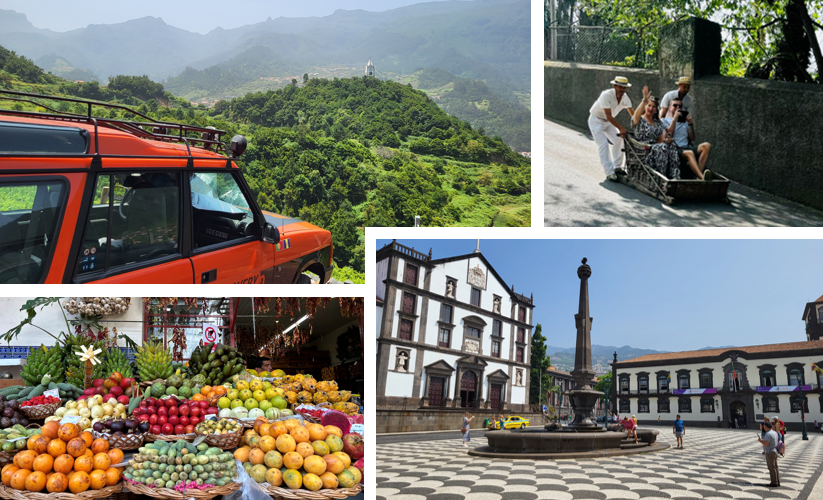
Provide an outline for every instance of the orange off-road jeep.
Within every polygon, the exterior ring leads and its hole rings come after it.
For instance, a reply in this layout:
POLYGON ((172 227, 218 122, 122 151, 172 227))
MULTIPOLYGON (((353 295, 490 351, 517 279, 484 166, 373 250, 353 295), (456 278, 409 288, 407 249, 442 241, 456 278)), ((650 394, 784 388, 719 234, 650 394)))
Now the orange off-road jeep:
POLYGON ((225 131, 157 121, 122 106, 83 100, 0 90, 0 101, 35 102, 48 112, 0 109, 0 283, 310 283, 306 270, 318 275, 324 284, 330 279, 332 268, 332 238, 330 232, 300 220, 262 211, 257 205, 237 165, 232 161, 245 151, 246 139, 239 135, 232 138, 230 154, 219 138, 225 131), (93 106, 130 111, 142 122, 92 116, 93 106), (58 112, 38 99, 65 101, 89 106, 86 114, 58 112))

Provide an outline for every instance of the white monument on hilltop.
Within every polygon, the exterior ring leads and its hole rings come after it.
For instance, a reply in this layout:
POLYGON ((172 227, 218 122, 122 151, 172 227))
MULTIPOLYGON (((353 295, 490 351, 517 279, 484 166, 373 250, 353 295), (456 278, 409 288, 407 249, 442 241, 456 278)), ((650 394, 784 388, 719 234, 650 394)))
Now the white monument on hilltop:
POLYGON ((365 76, 375 77, 375 68, 371 60, 372 59, 369 59, 365 71, 365 76))

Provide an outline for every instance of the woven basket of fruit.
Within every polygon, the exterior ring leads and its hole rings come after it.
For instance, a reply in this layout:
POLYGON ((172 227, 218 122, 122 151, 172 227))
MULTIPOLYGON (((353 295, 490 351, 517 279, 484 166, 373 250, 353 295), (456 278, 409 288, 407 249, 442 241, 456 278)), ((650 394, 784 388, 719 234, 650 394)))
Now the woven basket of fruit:
POLYGON ((242 438, 244 428, 242 422, 237 418, 226 417, 216 421, 211 419, 198 423, 195 429, 196 436, 206 436, 205 442, 211 446, 217 447, 223 450, 230 450, 238 447, 242 438))
POLYGON ((132 450, 137 449, 142 446, 145 438, 145 434, 122 434, 118 435, 114 434, 99 432, 95 430, 93 433, 94 438, 103 438, 108 442, 111 448, 118 448, 122 450, 132 450))
POLYGON ((0 497, 9 500, 87 500, 107 498, 119 493, 122 491, 122 483, 110 486, 95 490, 90 489, 76 494, 69 491, 48 493, 46 492, 32 492, 25 490, 19 490, 0 484, 0 497))
POLYGON ((167 435, 165 434, 160 435, 154 434, 145 434, 145 442, 165 441, 170 442, 181 440, 188 442, 192 442, 195 438, 196 434, 193 433, 189 434, 178 434, 180 435, 172 434, 167 435))
POLYGON ((227 495, 241 488, 241 483, 233 483, 223 486, 210 486, 204 489, 193 488, 187 489, 177 489, 153 487, 127 480, 124 480, 124 488, 138 495, 145 495, 153 498, 175 500, 186 500, 192 498, 196 500, 210 500, 218 496, 222 496, 227 495))
POLYGON ((50 402, 46 402, 45 404, 37 404, 39 396, 29 401, 22 403, 19 410, 28 418, 32 420, 40 420, 53 415, 56 410, 61 406, 61 400, 48 396, 42 401, 46 401, 51 398, 50 402), (31 405, 28 403, 34 403, 31 405))
POLYGON ((357 494, 364 490, 360 484, 350 488, 328 489, 321 489, 316 491, 312 491, 304 489, 289 489, 273 486, 267 483, 263 483, 259 485, 264 491, 274 498, 278 499, 299 500, 320 500, 337 499, 341 500, 357 494))

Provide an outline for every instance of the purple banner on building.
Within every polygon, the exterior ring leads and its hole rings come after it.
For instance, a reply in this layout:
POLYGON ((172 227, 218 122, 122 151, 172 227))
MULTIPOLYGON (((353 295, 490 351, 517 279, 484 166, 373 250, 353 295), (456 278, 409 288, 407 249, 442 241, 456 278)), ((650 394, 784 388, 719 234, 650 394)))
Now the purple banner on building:
POLYGON ((805 385, 801 386, 757 386, 755 391, 759 393, 764 392, 799 392, 800 390, 805 391, 811 391, 811 385, 805 385))
POLYGON ((712 388, 707 388, 705 389, 677 389, 673 390, 673 395, 689 395, 710 394, 716 394, 718 389, 712 388))

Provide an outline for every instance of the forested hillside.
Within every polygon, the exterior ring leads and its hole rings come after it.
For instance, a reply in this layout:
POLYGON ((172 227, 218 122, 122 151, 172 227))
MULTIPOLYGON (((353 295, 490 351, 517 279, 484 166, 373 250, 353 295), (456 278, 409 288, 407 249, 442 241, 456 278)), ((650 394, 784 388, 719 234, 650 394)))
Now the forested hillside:
MULTIPOLYGON (((488 137, 466 122, 447 115, 424 93, 402 84, 363 77, 347 79, 314 79, 301 86, 296 81, 284 89, 254 94, 216 104, 213 108, 195 107, 165 90, 163 86, 146 77, 116 75, 106 88, 95 82, 77 84, 51 77, 28 61, 8 53, 3 67, 23 67, 26 77, 0 70, 0 81, 17 89, 52 95, 68 95, 127 104, 155 119, 214 127, 227 131, 224 141, 239 132, 249 139, 248 150, 238 162, 262 209, 299 217, 333 232, 336 265, 364 272, 363 226, 411 226, 418 215, 425 226, 525 226, 530 224, 530 161, 508 148, 499 137, 488 137)), ((85 112, 85 106, 52 102, 48 105, 64 111, 85 112)), ((105 116, 131 118, 122 112, 98 109, 105 116)), ((354 272, 354 279, 363 280, 354 272)))

